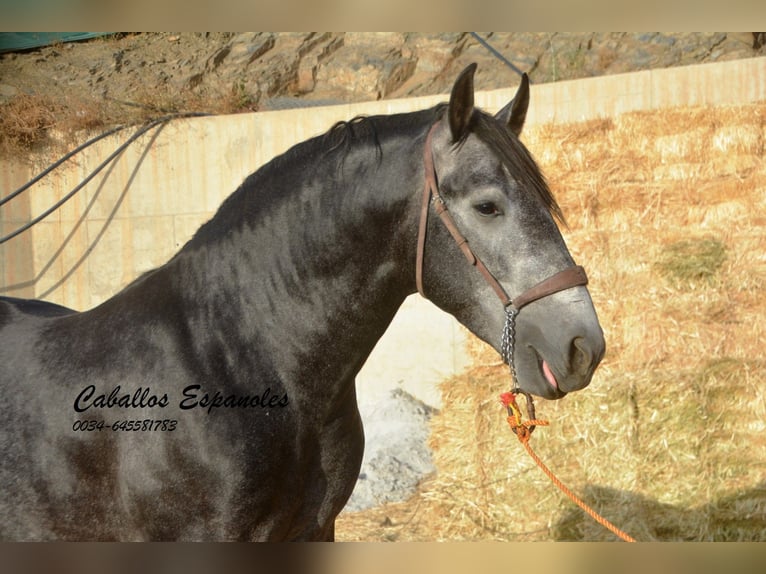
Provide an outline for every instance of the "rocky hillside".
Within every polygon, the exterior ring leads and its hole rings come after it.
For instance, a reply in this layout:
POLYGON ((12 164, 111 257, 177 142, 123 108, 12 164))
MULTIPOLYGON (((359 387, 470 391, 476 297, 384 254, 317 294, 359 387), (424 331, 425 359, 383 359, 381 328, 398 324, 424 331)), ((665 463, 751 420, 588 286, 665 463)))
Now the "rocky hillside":
MULTIPOLYGON (((518 76, 471 33, 124 33, 83 41, 0 55, 0 106, 31 96, 47 98, 48 106, 63 115, 77 107, 79 115, 97 115, 92 121, 95 125, 121 121, 134 105, 174 110, 199 110, 223 113, 282 108, 323 103, 353 102, 447 92, 459 70, 472 61, 478 62, 477 89, 492 89, 515 85, 518 76)), ((534 84, 582 77, 750 57, 766 53, 750 33, 480 33, 481 37, 518 68, 529 73, 534 84)))

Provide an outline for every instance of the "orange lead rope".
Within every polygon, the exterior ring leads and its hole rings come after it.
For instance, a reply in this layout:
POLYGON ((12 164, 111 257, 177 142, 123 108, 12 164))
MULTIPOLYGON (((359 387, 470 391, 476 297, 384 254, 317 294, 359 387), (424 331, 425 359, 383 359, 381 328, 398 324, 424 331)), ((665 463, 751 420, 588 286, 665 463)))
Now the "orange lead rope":
POLYGON ((532 449, 529 442, 532 432, 536 426, 549 426, 549 421, 535 419, 534 408, 531 397, 523 392, 527 400, 528 414, 531 420, 523 421, 521 411, 516 400, 516 395, 521 393, 507 392, 500 395, 500 400, 509 413, 507 420, 511 428, 531 457, 556 486, 584 511, 596 521, 626 542, 636 542, 636 540, 601 516, 564 485, 540 459, 532 449))

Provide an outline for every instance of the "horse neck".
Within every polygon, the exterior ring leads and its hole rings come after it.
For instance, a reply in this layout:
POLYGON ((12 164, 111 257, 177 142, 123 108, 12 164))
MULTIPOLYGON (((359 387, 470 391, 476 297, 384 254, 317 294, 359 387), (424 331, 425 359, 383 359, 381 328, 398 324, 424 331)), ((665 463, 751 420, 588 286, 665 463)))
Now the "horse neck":
POLYGON ((191 333, 196 328, 217 334, 230 356, 253 357, 253 348, 261 349, 259 359, 283 377, 352 378, 387 327, 404 298, 413 290, 416 215, 422 176, 417 143, 410 138, 380 139, 381 155, 351 148, 342 163, 327 162, 326 157, 305 154, 299 158, 282 158, 252 175, 172 262, 175 289, 185 301, 191 333))

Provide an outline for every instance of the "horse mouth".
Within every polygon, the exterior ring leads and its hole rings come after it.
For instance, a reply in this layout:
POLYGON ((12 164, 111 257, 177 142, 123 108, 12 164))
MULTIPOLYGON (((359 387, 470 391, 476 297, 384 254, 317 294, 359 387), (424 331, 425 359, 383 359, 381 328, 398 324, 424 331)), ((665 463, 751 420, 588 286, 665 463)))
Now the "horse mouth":
POLYGON ((554 400, 560 399, 567 395, 567 392, 562 390, 559 385, 558 380, 552 369, 548 363, 540 354, 536 349, 534 349, 537 359, 538 370, 541 380, 544 381, 544 387, 539 394, 540 397, 545 399, 554 400))
POLYGON ((543 375, 546 380, 554 389, 559 390, 558 383, 555 376, 547 362, 543 359, 540 359, 540 369, 543 375))

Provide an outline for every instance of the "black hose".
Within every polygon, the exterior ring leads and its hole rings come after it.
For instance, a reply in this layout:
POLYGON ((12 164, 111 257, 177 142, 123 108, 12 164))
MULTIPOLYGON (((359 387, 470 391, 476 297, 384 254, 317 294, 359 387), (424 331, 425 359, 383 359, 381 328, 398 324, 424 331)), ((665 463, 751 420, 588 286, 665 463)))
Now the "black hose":
MULTIPOLYGON (((0 244, 6 242, 27 230, 47 217, 70 199, 88 183, 105 167, 119 155, 134 141, 148 131, 156 126, 177 118, 206 116, 211 114, 193 112, 167 115, 151 121, 143 126, 126 141, 121 145, 100 164, 81 182, 71 191, 43 213, 16 230, 0 239, 0 244)), ((0 206, 18 195, 77 153, 100 139, 124 129, 129 126, 121 126, 104 133, 89 140, 53 164, 29 182, 2 200, 0 206)))
POLYGON ((84 149, 102 139, 129 127, 127 126, 118 126, 87 141, 52 164, 42 172, 18 189, 4 198, 0 199, 0 207, 36 183, 56 168, 84 149))

